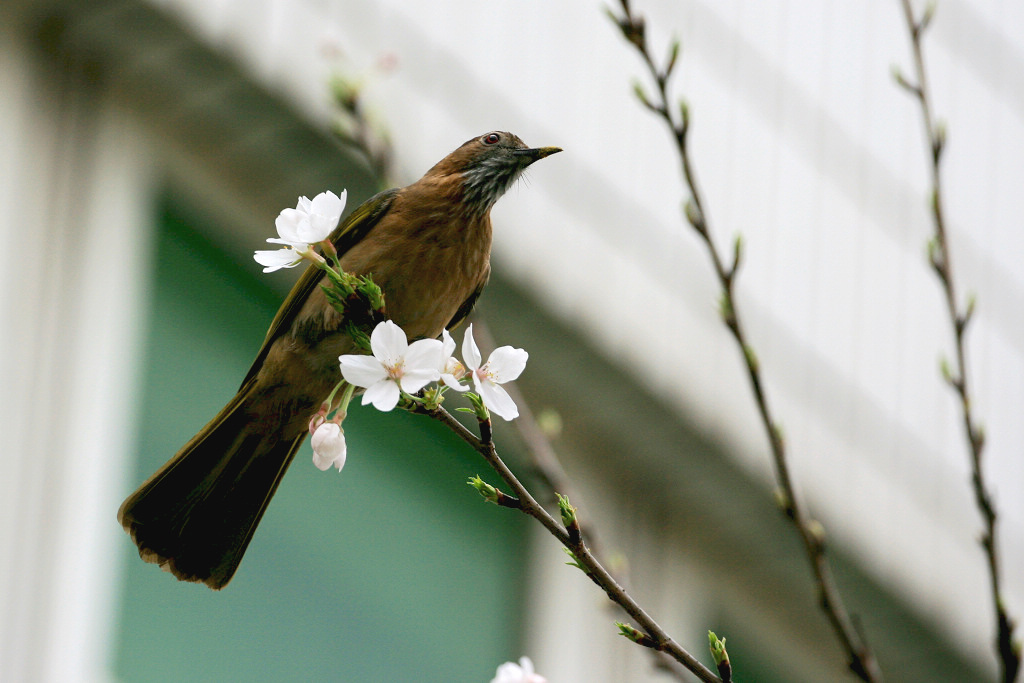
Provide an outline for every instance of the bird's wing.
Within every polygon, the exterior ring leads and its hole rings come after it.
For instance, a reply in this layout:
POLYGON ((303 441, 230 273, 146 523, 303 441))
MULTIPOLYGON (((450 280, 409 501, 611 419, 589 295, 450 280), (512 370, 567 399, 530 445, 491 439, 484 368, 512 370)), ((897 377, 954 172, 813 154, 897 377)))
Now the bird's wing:
MULTIPOLYGON (((272 321, 260 350, 242 384, 242 386, 258 373, 273 342, 282 334, 289 330, 294 319, 310 294, 319 283, 323 275, 321 269, 315 265, 310 265, 292 288, 272 321)), ((356 208, 330 236, 340 257, 365 237, 390 209, 399 189, 393 188, 376 194, 356 208)))
POLYGON ((489 265, 486 272, 478 285, 466 300, 461 305, 453 317, 445 327, 449 330, 451 330, 461 324, 472 311, 474 307, 489 279, 490 273, 489 265))

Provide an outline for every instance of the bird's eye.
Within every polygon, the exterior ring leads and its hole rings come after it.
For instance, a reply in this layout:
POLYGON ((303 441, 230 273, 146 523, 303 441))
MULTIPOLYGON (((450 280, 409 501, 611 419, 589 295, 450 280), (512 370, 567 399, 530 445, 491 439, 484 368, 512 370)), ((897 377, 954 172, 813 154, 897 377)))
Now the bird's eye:
POLYGON ((500 136, 497 132, 493 132, 488 134, 483 138, 483 142, 488 145, 495 144, 500 140, 500 136))

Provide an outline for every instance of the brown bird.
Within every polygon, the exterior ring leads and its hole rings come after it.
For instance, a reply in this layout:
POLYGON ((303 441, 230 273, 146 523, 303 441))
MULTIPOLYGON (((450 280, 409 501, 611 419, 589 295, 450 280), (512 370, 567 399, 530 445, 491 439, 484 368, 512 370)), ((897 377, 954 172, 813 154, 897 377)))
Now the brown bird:
MULTIPOLYGON (((322 271, 311 265, 292 289, 273 320, 261 348, 236 396, 186 445, 122 503, 117 518, 138 546, 142 560, 158 564, 181 580, 201 582, 216 590, 229 583, 275 490, 308 431, 309 419, 340 378, 338 355, 358 352, 344 330, 342 316, 328 303, 320 286, 322 271)), ((494 204, 530 164, 561 150, 556 147, 530 148, 509 132, 491 132, 467 141, 410 186, 380 192, 353 211, 331 236, 345 272, 371 275, 384 292, 387 317, 402 327, 410 339, 435 338, 468 316, 489 277, 492 228, 489 213, 494 204)))

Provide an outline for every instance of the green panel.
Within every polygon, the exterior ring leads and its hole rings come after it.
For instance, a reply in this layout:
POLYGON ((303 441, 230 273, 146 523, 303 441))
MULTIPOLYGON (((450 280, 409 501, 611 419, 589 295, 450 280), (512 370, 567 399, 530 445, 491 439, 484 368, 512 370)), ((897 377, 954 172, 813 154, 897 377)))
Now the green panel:
MULTIPOLYGON (((300 452, 261 524, 234 581, 222 592, 180 582, 140 560, 127 538, 116 674, 123 681, 489 680, 497 664, 517 656, 525 545, 525 520, 513 512, 486 504, 464 481, 487 467, 455 437, 426 418, 354 407, 345 423, 350 455, 343 473, 318 471, 312 464, 308 443, 300 452)), ((159 240, 138 443, 137 483, 165 461, 231 397, 258 347, 281 296, 268 288, 269 277, 229 261, 169 209, 163 217, 159 240)))

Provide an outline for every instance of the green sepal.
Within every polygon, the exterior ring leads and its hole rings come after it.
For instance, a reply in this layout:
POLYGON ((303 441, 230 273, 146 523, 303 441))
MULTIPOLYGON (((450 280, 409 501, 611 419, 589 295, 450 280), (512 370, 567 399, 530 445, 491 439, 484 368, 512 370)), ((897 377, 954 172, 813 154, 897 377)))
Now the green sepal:
POLYGON ((478 476, 473 476, 468 479, 467 483, 478 491, 486 501, 496 504, 498 503, 499 491, 494 487, 483 480, 478 476))

